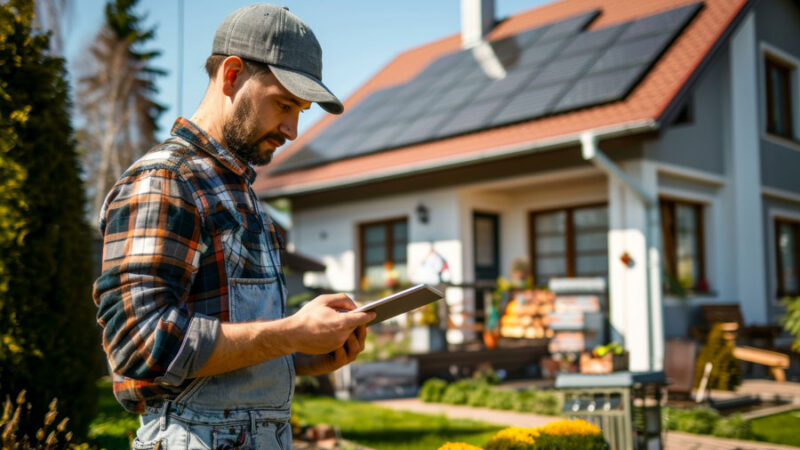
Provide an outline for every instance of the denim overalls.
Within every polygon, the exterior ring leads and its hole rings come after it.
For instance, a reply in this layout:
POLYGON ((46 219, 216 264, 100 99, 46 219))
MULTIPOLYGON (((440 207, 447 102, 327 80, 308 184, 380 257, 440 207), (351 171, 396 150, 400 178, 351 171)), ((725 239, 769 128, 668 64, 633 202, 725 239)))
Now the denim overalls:
MULTIPOLYGON (((293 354, 224 374, 196 379, 174 400, 148 403, 133 445, 133 449, 290 449, 292 445, 289 421, 295 378, 293 354)), ((227 276, 230 322, 279 319, 286 316, 286 286, 280 266, 280 250, 271 243, 269 220, 250 190, 250 199, 227 199, 222 194, 217 205, 210 205, 209 210, 220 212, 207 215, 214 239, 222 239, 227 276), (243 271, 242 260, 250 267, 260 267, 264 269, 263 277, 240 278, 243 271)))

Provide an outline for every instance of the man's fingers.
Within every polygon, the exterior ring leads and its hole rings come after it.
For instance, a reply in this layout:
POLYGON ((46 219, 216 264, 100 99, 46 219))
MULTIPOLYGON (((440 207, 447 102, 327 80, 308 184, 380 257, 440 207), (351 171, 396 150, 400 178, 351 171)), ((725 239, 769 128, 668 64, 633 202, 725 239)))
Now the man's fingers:
POLYGON ((367 330, 366 325, 360 325, 360 326, 356 328, 356 332, 358 339, 359 343, 361 344, 362 350, 363 350, 367 333, 367 330))
POLYGON ((359 326, 365 325, 371 321, 375 318, 376 314, 375 312, 348 312, 343 314, 343 318, 345 321, 345 325, 346 327, 354 329, 359 326))
POLYGON ((331 294, 318 297, 323 303, 329 307, 336 309, 349 311, 357 308, 357 306, 351 298, 345 294, 340 293, 338 294, 331 294))

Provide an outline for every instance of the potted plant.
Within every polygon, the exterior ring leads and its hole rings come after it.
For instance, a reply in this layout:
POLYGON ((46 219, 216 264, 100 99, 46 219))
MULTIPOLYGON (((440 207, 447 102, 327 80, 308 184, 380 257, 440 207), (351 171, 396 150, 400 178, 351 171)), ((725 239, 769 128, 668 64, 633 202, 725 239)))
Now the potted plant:
POLYGON ((595 374, 604 373, 609 373, 617 371, 627 370, 628 366, 628 354, 623 349, 619 342, 613 342, 605 345, 596 347, 590 352, 583 352, 580 357, 580 369, 581 373, 591 373, 595 374))

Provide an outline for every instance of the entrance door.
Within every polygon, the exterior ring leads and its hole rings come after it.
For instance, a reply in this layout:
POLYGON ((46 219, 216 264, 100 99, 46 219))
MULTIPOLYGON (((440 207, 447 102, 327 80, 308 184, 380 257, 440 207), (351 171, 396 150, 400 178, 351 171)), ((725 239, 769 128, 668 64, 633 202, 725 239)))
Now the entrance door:
POLYGON ((473 219, 475 277, 476 281, 495 281, 499 275, 498 225, 499 221, 498 215, 489 213, 473 212, 473 219))
POLYGON ((476 293, 475 302, 475 323, 485 323, 485 296, 491 296, 496 281, 500 273, 499 262, 499 218, 496 214, 477 212, 473 212, 473 240, 476 293))

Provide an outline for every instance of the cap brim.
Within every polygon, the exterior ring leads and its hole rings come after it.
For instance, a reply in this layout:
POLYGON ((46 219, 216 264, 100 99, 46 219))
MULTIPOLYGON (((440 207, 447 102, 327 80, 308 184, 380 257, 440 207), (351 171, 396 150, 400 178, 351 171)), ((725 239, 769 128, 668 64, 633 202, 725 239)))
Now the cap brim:
POLYGON ((283 67, 273 65, 269 65, 272 72, 284 88, 296 96, 304 100, 317 103, 326 111, 333 114, 341 114, 344 110, 343 104, 321 81, 316 79, 308 74, 283 67))

